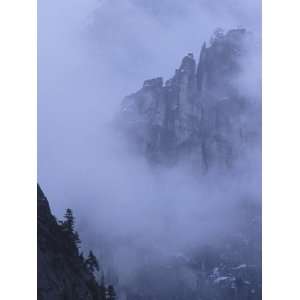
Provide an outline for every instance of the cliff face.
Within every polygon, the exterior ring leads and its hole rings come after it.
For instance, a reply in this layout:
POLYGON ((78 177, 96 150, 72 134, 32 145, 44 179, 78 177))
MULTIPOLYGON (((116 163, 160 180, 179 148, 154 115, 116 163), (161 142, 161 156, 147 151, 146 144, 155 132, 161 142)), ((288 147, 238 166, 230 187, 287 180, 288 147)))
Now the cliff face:
POLYGON ((62 229, 51 212, 48 201, 38 185, 37 195, 38 215, 37 230, 38 228, 38 258, 37 256, 38 264, 37 284, 38 286, 38 300, 102 300, 101 289, 98 285, 92 273, 85 268, 83 259, 78 253, 78 248, 67 239, 62 229))
POLYGON ((119 119, 123 127, 138 147, 151 161, 174 164, 180 159, 185 158, 199 165, 201 169, 206 170, 213 165, 230 166, 254 140, 258 140, 260 134, 258 126, 254 129, 250 121, 255 110, 256 117, 259 108, 253 106, 253 101, 245 94, 241 93, 236 81, 242 74, 241 60, 247 53, 246 43, 251 35, 242 29, 228 31, 227 35, 217 31, 209 47, 203 44, 198 64, 191 53, 184 57, 180 66, 176 71, 174 76, 163 84, 163 78, 156 78, 145 81, 143 87, 137 92, 126 97, 123 101, 119 119))

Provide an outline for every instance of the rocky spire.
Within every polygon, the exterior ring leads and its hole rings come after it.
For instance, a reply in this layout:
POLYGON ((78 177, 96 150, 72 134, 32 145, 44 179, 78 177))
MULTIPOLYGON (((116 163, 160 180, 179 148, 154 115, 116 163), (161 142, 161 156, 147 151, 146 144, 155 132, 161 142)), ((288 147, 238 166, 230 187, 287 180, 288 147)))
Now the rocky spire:
POLYGON ((197 88, 200 93, 201 93, 204 84, 205 78, 206 64, 205 66, 206 60, 206 43, 204 42, 201 49, 198 66, 197 67, 197 88))
POLYGON ((201 49, 199 61, 197 66, 192 53, 186 55, 172 78, 166 81, 165 86, 161 77, 145 81, 142 89, 124 99, 121 112, 122 125, 131 135, 145 154, 152 160, 162 162, 171 160, 174 162, 183 156, 195 157, 201 166, 207 169, 209 165, 217 161, 227 165, 234 160, 242 141, 238 141, 242 125, 240 116, 248 112, 242 110, 246 107, 244 101, 235 91, 236 87, 232 79, 240 73, 240 56, 243 55, 244 41, 247 32, 241 29, 231 30, 226 34, 219 31, 212 39, 209 47, 204 43, 201 49))

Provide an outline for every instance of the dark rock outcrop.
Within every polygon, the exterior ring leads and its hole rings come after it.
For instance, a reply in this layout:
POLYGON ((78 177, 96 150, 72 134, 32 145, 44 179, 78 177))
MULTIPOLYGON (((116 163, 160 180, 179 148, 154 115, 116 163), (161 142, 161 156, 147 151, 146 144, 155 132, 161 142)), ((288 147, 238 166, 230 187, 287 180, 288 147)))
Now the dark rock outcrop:
POLYGON ((163 84, 163 78, 157 78, 145 81, 143 87, 137 92, 126 97, 123 102, 119 118, 121 125, 129 135, 138 148, 151 160, 163 164, 174 164, 185 158, 199 165, 202 170, 206 170, 213 165, 229 166, 233 164, 236 158, 240 156, 245 148, 249 149, 249 142, 259 139, 260 131, 259 125, 254 131, 251 122, 254 113, 257 117, 260 107, 254 107, 253 103, 247 94, 241 93, 236 79, 242 76, 241 60, 247 53, 246 43, 250 42, 250 34, 243 29, 230 30, 225 34, 218 31, 212 39, 209 47, 204 43, 202 47, 198 64, 191 53, 184 57, 180 66, 176 71, 174 76, 163 84))
POLYGON ((77 247, 67 239, 64 232, 52 214, 47 200, 39 185, 37 186, 37 206, 38 218, 37 227, 38 233, 37 258, 38 262, 37 285, 38 300, 104 300, 101 292, 101 288, 96 281, 94 275, 86 269, 83 258, 78 253, 77 247))

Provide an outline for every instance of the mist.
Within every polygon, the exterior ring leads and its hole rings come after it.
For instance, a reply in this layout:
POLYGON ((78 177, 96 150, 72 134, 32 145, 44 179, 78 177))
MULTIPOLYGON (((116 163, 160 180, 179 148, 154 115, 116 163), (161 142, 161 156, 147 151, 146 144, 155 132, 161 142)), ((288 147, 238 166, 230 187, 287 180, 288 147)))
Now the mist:
MULTIPOLYGON (((177 0, 151 1, 126 0, 94 1, 80 0, 50 1, 40 0, 38 10, 38 180, 49 200, 54 212, 60 219, 67 207, 73 208, 77 221, 77 227, 86 248, 93 248, 99 257, 107 258, 108 253, 120 277, 125 281, 131 278, 147 255, 151 252, 151 259, 166 260, 194 248, 214 241, 235 231, 243 220, 237 213, 237 208, 249 201, 260 204, 260 144, 250 150, 233 171, 225 174, 218 170, 212 170, 207 176, 195 175, 186 165, 182 164, 172 168, 153 167, 142 157, 133 152, 124 137, 110 125, 118 112, 123 98, 141 87, 144 80, 159 76, 169 79, 177 68, 183 56, 192 51, 198 59, 202 42, 208 41, 215 28, 220 27, 226 29, 244 27, 251 31, 260 39, 260 1, 229 0, 225 1, 181 1, 177 0)), ((254 49, 243 62, 244 68, 243 76, 238 79, 241 90, 253 99, 258 99, 260 94, 260 56, 254 49)))

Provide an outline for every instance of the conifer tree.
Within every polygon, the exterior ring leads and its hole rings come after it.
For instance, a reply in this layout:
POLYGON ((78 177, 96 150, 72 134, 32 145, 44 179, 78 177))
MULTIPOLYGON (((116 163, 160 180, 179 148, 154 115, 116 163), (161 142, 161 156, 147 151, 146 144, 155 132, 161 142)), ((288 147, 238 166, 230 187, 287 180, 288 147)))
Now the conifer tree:
POLYGON ((79 255, 79 256, 81 263, 84 263, 85 261, 83 252, 82 251, 79 255))
POLYGON ((68 231, 70 233, 74 233, 74 224, 75 222, 72 210, 69 207, 66 211, 65 216, 64 214, 65 221, 63 221, 63 225, 64 229, 68 231))
POLYGON ((74 231, 75 223, 75 218, 73 214, 73 211, 69 208, 67 208, 65 213, 64 216, 64 220, 60 222, 60 224, 64 233, 66 237, 70 242, 74 251, 74 253, 77 253, 78 255, 78 249, 81 242, 77 231, 74 231))
POLYGON ((73 235, 73 239, 75 244, 79 247, 80 243, 81 245, 81 239, 80 241, 79 235, 77 231, 75 231, 73 235))
POLYGON ((107 300, 115 300, 116 298, 116 294, 113 286, 111 285, 109 285, 107 289, 107 300))
POLYGON ((106 294, 107 290, 106 292, 105 281, 103 271, 101 271, 101 276, 99 289, 100 297, 102 300, 106 300, 106 294))
POLYGON ((96 272, 94 271, 98 271, 100 270, 99 265, 97 259, 91 250, 90 252, 89 250, 89 254, 86 260, 85 264, 88 270, 92 273, 96 272))

